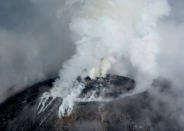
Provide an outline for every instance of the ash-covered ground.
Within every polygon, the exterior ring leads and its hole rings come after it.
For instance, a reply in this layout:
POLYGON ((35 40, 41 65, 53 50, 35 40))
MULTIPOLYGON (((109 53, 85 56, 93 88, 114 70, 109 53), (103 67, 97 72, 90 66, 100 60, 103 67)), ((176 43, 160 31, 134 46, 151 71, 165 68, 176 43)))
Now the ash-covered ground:
POLYGON ((43 93, 48 91, 52 88, 52 84, 56 78, 50 79, 34 85, 15 95, 8 99, 0 105, 0 130, 3 131, 183 131, 181 125, 174 115, 176 110, 168 110, 169 103, 155 97, 151 90, 158 90, 164 94, 169 94, 170 90, 170 83, 167 81, 157 80, 153 83, 153 87, 146 91, 142 93, 125 97, 123 98, 117 97, 123 94, 130 93, 134 90, 135 86, 135 82, 131 79, 126 77, 118 76, 109 76, 105 78, 99 78, 95 80, 92 80, 88 78, 86 80, 85 87, 79 97, 81 97, 88 93, 90 94, 94 89, 98 96, 101 92, 101 88, 107 88, 104 97, 110 97, 115 99, 109 102, 97 102, 93 101, 89 102, 77 102, 73 110, 71 115, 59 118, 58 115, 58 108, 62 102, 62 98, 56 98, 43 112, 39 112, 38 106, 40 98, 43 93))

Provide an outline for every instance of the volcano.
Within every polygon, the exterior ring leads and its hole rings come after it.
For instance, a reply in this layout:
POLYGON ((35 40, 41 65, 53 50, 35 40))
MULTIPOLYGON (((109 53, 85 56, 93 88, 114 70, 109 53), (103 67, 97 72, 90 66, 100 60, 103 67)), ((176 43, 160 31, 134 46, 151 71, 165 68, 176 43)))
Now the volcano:
MULTIPOLYGON (((84 97, 89 99, 92 94, 98 97, 109 98, 112 100, 108 102, 100 101, 94 101, 76 102, 75 106, 71 114, 67 116, 59 118, 58 115, 58 108, 62 102, 62 98, 56 98, 44 111, 40 112, 38 108, 40 98, 44 92, 48 92, 52 87, 52 85, 57 78, 53 78, 36 84, 30 87, 29 87, 13 96, 8 99, 0 105, 0 130, 5 131, 181 131, 179 124, 173 119, 168 117, 170 113, 166 109, 167 107, 165 103, 159 100, 160 105, 159 107, 161 112, 155 111, 150 101, 154 101, 154 99, 148 91, 135 95, 122 98, 120 96, 133 91, 135 87, 135 81, 127 77, 120 76, 114 75, 108 75, 104 78, 91 79, 87 76, 83 82, 86 85, 79 96, 82 100, 84 97), (175 126, 170 126, 171 124, 175 126)), ((164 88, 169 86, 158 81, 153 84, 154 88, 159 87, 164 88)), ((77 80, 81 82, 80 76, 77 80)))

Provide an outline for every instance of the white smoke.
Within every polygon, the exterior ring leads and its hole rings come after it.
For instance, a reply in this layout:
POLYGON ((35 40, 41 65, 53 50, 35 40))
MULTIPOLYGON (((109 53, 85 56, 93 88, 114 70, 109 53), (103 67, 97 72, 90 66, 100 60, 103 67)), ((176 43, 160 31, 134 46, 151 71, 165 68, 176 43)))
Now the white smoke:
POLYGON ((116 74, 120 74, 126 76, 131 76, 137 81, 136 93, 147 89, 152 81, 157 75, 156 69, 157 67, 156 57, 159 50, 157 45, 158 45, 160 39, 157 30, 157 21, 162 17, 169 14, 170 9, 167 0, 67 0, 64 10, 63 7, 58 13, 58 17, 62 17, 65 13, 71 14, 71 21, 69 24, 72 40, 76 47, 75 53, 63 66, 60 72, 60 78, 55 82, 54 87, 51 91, 51 95, 54 97, 63 97, 63 103, 60 107, 59 112, 59 116, 69 115, 71 112, 74 105, 74 102, 84 87, 80 84, 76 84, 76 78, 79 76, 83 77, 89 76, 94 79, 97 77, 105 77, 106 73, 110 72, 116 74))
POLYGON ((106 58, 102 58, 100 63, 98 63, 100 64, 90 70, 89 75, 90 78, 95 79, 97 77, 105 77, 107 72, 111 67, 111 66, 115 61, 114 57, 110 56, 106 58))

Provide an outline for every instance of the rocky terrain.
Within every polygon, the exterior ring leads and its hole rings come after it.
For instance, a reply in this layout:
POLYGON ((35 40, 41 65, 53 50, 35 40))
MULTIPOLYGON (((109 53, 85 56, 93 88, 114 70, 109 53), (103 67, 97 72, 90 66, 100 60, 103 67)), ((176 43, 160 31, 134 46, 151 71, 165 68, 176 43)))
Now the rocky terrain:
MULTIPOLYGON (((45 92, 50 90, 52 88, 52 84, 56 78, 50 79, 34 85, 13 96, 0 105, 0 130, 3 131, 182 131, 182 129, 177 122, 173 117, 169 117, 172 112, 167 111, 167 107, 165 103, 161 101, 156 101, 154 97, 147 91, 133 96, 129 96, 124 98, 119 98, 120 95, 131 92, 134 88, 135 84, 134 80, 126 77, 118 76, 112 76, 110 75, 105 78, 97 78, 96 80, 92 80, 89 78, 85 78, 85 84, 86 86, 79 97, 87 96, 86 94, 90 95, 92 91, 96 92, 96 96, 103 94, 104 98, 112 98, 115 100, 108 102, 77 102, 71 115, 60 118, 58 116, 58 108, 62 102, 62 98, 56 98, 48 108, 42 112, 39 112, 38 108, 38 104, 40 100, 40 96, 45 92), (153 102, 157 103, 157 108, 159 108, 159 111, 154 109, 153 102)), ((169 85, 160 82, 156 82, 153 84, 154 88, 158 87, 162 87, 163 91, 169 87, 169 85)))

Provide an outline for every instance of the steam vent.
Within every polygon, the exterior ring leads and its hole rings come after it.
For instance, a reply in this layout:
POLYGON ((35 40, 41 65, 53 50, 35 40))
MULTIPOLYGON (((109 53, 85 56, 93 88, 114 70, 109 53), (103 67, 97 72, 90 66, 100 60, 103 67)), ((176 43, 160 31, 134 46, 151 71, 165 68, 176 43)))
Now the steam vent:
MULTIPOLYGON (((30 87, 10 98, 0 105, 0 130, 3 131, 181 131, 175 120, 169 117, 170 112, 166 111, 166 106, 164 102, 160 101, 158 103, 161 112, 156 112, 152 106, 151 101, 157 103, 149 92, 149 91, 144 92, 133 96, 121 97, 122 95, 130 93, 134 90, 135 86, 135 81, 129 78, 121 76, 113 75, 108 75, 104 78, 98 78, 92 81, 88 76, 85 80, 85 87, 79 97, 79 98, 83 98, 85 96, 89 96, 95 91, 95 96, 101 95, 105 98, 111 99, 111 101, 105 102, 92 101, 86 102, 77 102, 73 110, 71 115, 60 118, 58 116, 58 108, 62 102, 62 98, 56 98, 47 108, 47 109, 40 113, 38 113, 38 104, 41 96, 44 92, 48 91, 52 88, 52 84, 55 80, 55 78, 41 82, 30 87), (169 126, 172 122, 172 127, 169 126)), ((153 84, 154 88, 160 87, 165 91, 165 83, 158 81, 153 84)))

